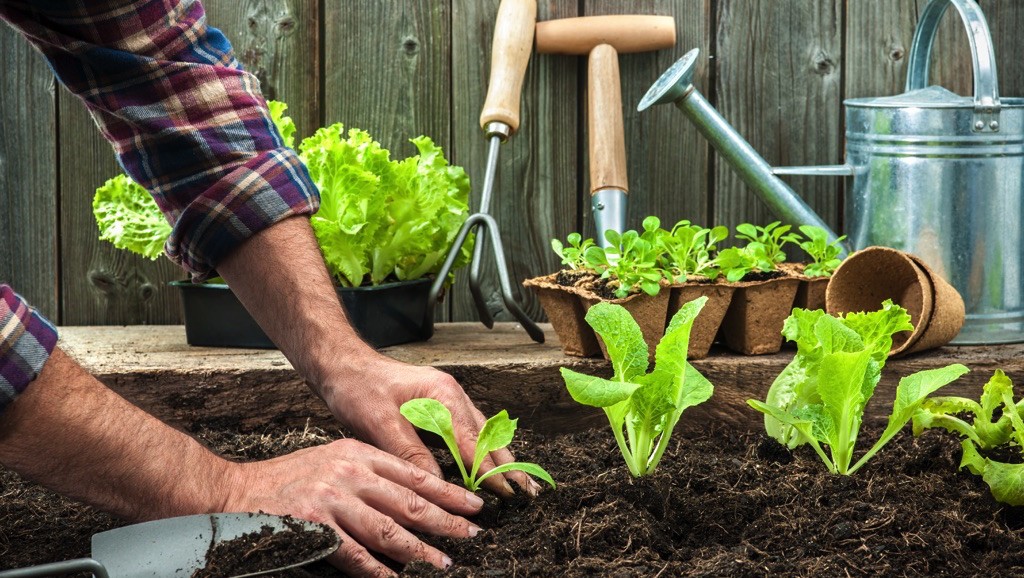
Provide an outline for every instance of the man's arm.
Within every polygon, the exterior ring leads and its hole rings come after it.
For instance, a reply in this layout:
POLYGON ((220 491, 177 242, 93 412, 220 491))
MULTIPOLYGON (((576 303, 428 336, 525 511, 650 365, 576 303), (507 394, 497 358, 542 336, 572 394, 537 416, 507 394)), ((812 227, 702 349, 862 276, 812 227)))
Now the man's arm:
POLYGON ((456 538, 475 535, 479 529, 460 516, 478 512, 483 500, 459 487, 441 481, 399 459, 354 440, 343 440, 267 461, 239 464, 217 457, 192 438, 155 419, 102 385, 57 347, 36 380, 0 414, 0 463, 54 490, 124 518, 139 520, 221 511, 259 511, 292 515, 328 524, 342 536, 343 543, 331 560, 354 575, 378 576, 392 574, 367 551, 380 552, 402 563, 421 558, 441 568, 452 563, 443 553, 414 537, 406 528, 456 538))

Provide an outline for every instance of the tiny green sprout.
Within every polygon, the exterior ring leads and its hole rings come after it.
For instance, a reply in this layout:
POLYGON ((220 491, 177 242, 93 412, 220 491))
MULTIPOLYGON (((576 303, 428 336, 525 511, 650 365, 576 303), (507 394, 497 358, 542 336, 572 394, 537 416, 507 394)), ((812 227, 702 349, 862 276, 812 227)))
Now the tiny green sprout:
POLYGON ((830 277, 842 261, 838 256, 842 252, 841 241, 845 239, 845 235, 840 237, 830 244, 826 232, 823 228, 807 225, 798 227, 807 239, 799 243, 800 247, 813 261, 804 268, 804 275, 810 277, 830 277))
POLYGON ((452 455, 462 475, 464 486, 472 492, 476 492, 484 480, 493 475, 514 470, 522 471, 541 479, 555 488, 556 484, 550 475, 539 465, 526 462, 515 462, 499 465, 481 475, 479 470, 484 459, 489 453, 506 447, 511 443, 516 429, 518 419, 509 419, 507 411, 503 410, 486 421, 478 436, 473 465, 471 471, 467 472, 456 441, 450 411, 439 401, 429 398, 417 398, 405 402, 400 409, 401 414, 416 427, 437 434, 443 439, 452 455))
POLYGON ((563 243, 557 239, 552 239, 551 246, 554 251, 560 258, 562 264, 572 270, 581 270, 587 268, 587 262, 585 258, 585 254, 587 250, 595 245, 594 240, 589 238, 584 240, 578 232, 572 232, 567 237, 567 245, 563 245, 563 243))

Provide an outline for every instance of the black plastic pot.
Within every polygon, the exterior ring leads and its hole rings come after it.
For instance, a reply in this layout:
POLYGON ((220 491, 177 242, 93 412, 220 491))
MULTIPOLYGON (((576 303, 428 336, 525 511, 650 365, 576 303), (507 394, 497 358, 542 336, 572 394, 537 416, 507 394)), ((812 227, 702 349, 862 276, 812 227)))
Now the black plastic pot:
MULTIPOLYGON (((349 321, 359 334, 373 347, 382 347, 429 339, 433 332, 432 316, 427 316, 427 302, 432 280, 425 279, 354 288, 336 287, 337 292, 345 308, 349 321)), ((198 346, 260 348, 276 348, 275 344, 270 340, 226 284, 194 284, 183 280, 170 283, 181 290, 184 313, 187 344, 198 346)))

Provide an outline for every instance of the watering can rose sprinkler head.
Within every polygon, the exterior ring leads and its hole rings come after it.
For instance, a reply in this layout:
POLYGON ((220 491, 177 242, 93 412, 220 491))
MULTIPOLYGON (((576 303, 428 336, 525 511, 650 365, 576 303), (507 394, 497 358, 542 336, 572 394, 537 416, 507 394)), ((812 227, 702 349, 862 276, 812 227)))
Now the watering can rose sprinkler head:
MULTIPOLYGON (((793 225, 812 225, 825 230, 830 243, 839 242, 839 236, 787 185, 774 174, 770 166, 728 123, 710 104, 695 87, 692 82, 699 49, 693 49, 671 66, 651 87, 638 105, 638 112, 657 104, 674 103, 696 126, 701 133, 733 168, 747 185, 752 188, 777 216, 793 225)), ((849 251, 847 245, 840 243, 843 250, 840 257, 845 257, 849 251)))

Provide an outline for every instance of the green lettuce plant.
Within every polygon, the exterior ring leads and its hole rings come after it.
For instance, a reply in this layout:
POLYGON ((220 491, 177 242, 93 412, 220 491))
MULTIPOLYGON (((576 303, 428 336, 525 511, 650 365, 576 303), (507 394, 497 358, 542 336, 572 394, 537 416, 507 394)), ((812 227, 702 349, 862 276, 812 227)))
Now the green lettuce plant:
POLYGON ((549 474, 539 465, 526 462, 514 462, 500 465, 480 475, 479 470, 484 459, 489 453, 506 447, 512 442, 517 425, 517 419, 509 419, 507 411, 503 410, 486 421, 478 436, 472 469, 467 472, 456 441, 450 411, 439 401, 429 398, 418 398, 405 402, 400 408, 400 413, 416 427, 439 435, 444 441, 461 473, 465 487, 471 491, 476 492, 484 480, 496 474, 514 470, 522 471, 539 478, 555 488, 556 484, 549 474))
MULTIPOLYGON (((425 135, 411 140, 420 154, 398 161, 392 161, 388 152, 364 130, 352 129, 345 133, 342 125, 338 123, 320 130, 300 143, 300 153, 321 193, 321 208, 312 218, 312 225, 331 273, 343 286, 377 285, 392 279, 411 280, 438 272, 458 232, 469 213, 469 179, 462 167, 450 166, 437 146, 425 135)), ((471 257, 472 243, 465 243, 452 268, 467 264, 471 257)))
POLYGON ((694 224, 687 220, 681 220, 674 225, 672 230, 663 235, 661 240, 666 268, 676 282, 685 282, 689 276, 701 276, 714 280, 720 275, 718 260, 711 255, 717 249, 717 244, 728 237, 728 229, 722 225, 709 229, 694 224))
POLYGON ((959 364, 919 372, 900 379, 887 426, 878 440, 851 466, 865 407, 874 394, 895 333, 913 328, 907 311, 887 300, 880 311, 868 313, 851 313, 843 317, 834 317, 823 312, 798 309, 786 320, 783 331, 786 338, 797 343, 798 353, 771 385, 765 401, 747 400, 751 406, 765 414, 766 433, 791 448, 804 444, 810 444, 832 474, 850 475, 858 470, 902 429, 929 395, 967 372, 967 368, 959 364))
MULTIPOLYGON (((598 273, 604 279, 611 278, 617 282, 614 291, 616 298, 624 298, 631 294, 641 291, 653 296, 659 294, 664 273, 659 264, 661 249, 650 229, 645 231, 645 237, 633 229, 620 234, 616 231, 609 229, 604 234, 609 246, 603 247, 593 246, 586 250, 584 257, 588 267, 598 273)), ((644 222, 650 227, 657 219, 653 217, 648 217, 644 222)))
POLYGON ((803 274, 809 277, 830 277, 842 261, 838 256, 843 251, 839 243, 847 237, 843 236, 830 243, 826 232, 822 228, 808 225, 804 225, 799 228, 805 239, 798 242, 799 247, 813 260, 804 269, 803 274))
POLYGON ((594 240, 590 238, 584 239, 578 232, 572 232, 567 237, 567 244, 564 245, 559 239, 551 239, 551 246, 554 251, 561 259, 561 264, 571 270, 582 270, 587 268, 587 264, 585 256, 586 251, 595 246, 594 240))
POLYGON ((736 228, 736 238, 748 241, 748 245, 754 245, 759 258, 771 263, 771 265, 762 266, 761 270, 774 270, 776 265, 786 260, 786 255, 783 248, 786 244, 799 242, 799 236, 790 232, 791 225, 783 225, 778 220, 762 227, 747 223, 740 224, 736 228))
POLYGON ((1014 401, 1013 382, 999 369, 985 385, 978 401, 961 397, 935 397, 927 399, 913 415, 913 435, 920 435, 926 428, 942 428, 961 436, 962 455, 960 467, 982 477, 997 501, 1015 506, 1024 505, 1024 463, 1005 463, 988 458, 980 452, 1004 447, 1012 448, 1024 459, 1024 421, 1021 414, 1024 410, 1024 399, 1014 401))
POLYGON ((670 437, 684 410, 708 400, 713 392, 713 385, 686 361, 690 333, 694 320, 707 301, 705 296, 685 304, 673 317, 655 350, 655 368, 648 374, 649 350, 639 327, 628 311, 620 305, 602 302, 589 309, 585 319, 605 343, 614 373, 610 379, 581 374, 566 368, 560 370, 572 399, 582 404, 602 408, 608 418, 616 441, 631 474, 637 477, 653 474, 668 445, 670 437))
POLYGON ((98 239, 111 242, 117 248, 130 251, 152 260, 162 256, 164 244, 171 233, 172 228, 158 207, 151 194, 144 188, 122 173, 106 181, 104 185, 96 189, 92 204, 93 213, 100 233, 98 239))

